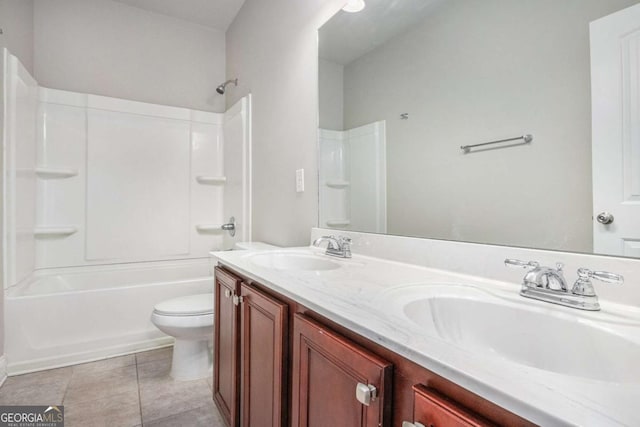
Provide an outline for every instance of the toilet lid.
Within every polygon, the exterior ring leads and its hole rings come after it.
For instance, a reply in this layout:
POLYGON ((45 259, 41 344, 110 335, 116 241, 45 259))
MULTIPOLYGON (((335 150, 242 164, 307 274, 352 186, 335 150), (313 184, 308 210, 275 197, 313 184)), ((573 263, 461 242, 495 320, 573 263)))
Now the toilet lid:
POLYGON ((155 305, 154 310, 156 313, 166 315, 196 315, 213 314, 213 293, 209 293, 207 294, 199 294, 180 297, 164 301, 155 305))

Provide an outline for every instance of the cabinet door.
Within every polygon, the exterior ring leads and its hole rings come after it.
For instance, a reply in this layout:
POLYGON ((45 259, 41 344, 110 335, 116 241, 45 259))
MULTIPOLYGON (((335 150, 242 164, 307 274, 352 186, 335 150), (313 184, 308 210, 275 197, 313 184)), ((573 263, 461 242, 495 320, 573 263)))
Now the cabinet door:
POLYGON ((281 302, 245 284, 241 284, 242 301, 240 307, 241 317, 240 338, 242 367, 241 372, 241 426, 246 427, 269 427, 284 426, 286 421, 286 384, 285 377, 287 362, 286 353, 287 349, 288 317, 288 306, 281 302))
POLYGON ((493 424, 435 391, 422 385, 416 385, 413 387, 414 393, 414 422, 419 423, 427 427, 482 427, 495 426, 493 424))
POLYGON ((384 360, 329 330, 320 324, 300 314, 295 314, 294 319, 293 356, 292 427, 357 427, 361 426, 374 427, 390 425, 391 405, 392 365, 384 360), (367 406, 356 399, 356 389, 359 384, 375 386, 378 395, 367 406))
POLYGON ((240 280, 217 267, 215 273, 214 335, 214 377, 213 394, 214 400, 225 422, 231 427, 237 427, 239 418, 239 367, 238 363, 239 349, 238 332, 239 312, 233 298, 239 296, 240 286, 240 280))

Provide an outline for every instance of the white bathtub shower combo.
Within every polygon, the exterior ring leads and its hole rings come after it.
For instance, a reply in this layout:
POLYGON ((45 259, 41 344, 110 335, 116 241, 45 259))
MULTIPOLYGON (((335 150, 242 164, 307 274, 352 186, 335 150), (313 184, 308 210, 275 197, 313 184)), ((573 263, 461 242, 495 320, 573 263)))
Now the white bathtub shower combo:
POLYGON ((6 331, 6 349, 9 365, 9 373, 14 374, 70 364, 172 344, 173 340, 151 324, 150 315, 155 305, 168 299, 191 294, 210 292, 212 287, 209 264, 207 259, 109 265, 39 270, 28 279, 7 290, 5 315, 9 326, 6 331))
POLYGON ((156 328, 150 319, 154 306, 166 300, 196 294, 214 294, 208 252, 232 247, 234 241, 249 240, 250 186, 250 97, 245 98, 224 114, 41 88, 16 59, 4 49, 2 67, 5 98, 4 167, 4 259, 6 354, 9 375, 60 366, 171 344, 174 340, 156 328), (234 215, 237 231, 234 239, 219 227, 234 215))

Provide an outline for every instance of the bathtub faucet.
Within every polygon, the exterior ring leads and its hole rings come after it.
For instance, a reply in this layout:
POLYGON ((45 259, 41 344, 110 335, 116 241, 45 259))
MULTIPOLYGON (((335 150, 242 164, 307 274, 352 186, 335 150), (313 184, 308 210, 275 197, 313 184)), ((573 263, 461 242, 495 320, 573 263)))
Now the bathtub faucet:
POLYGON ((235 224, 235 219, 233 216, 229 218, 229 223, 223 224, 221 225, 221 229, 225 231, 228 231, 231 237, 235 236, 236 229, 235 224))

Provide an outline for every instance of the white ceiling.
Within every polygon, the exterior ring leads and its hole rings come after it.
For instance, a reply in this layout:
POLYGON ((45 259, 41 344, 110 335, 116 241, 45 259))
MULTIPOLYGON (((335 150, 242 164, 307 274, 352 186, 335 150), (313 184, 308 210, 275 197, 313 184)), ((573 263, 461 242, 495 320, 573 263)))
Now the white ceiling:
POLYGON ((411 27, 421 21, 447 0, 365 0, 366 6, 364 10, 356 13, 349 13, 340 11, 325 24, 319 31, 319 53, 321 58, 344 65, 375 49, 394 37, 406 31, 411 27))
POLYGON ((239 11, 245 0, 113 0, 132 6, 154 12, 188 21, 223 31, 225 32, 239 11))

